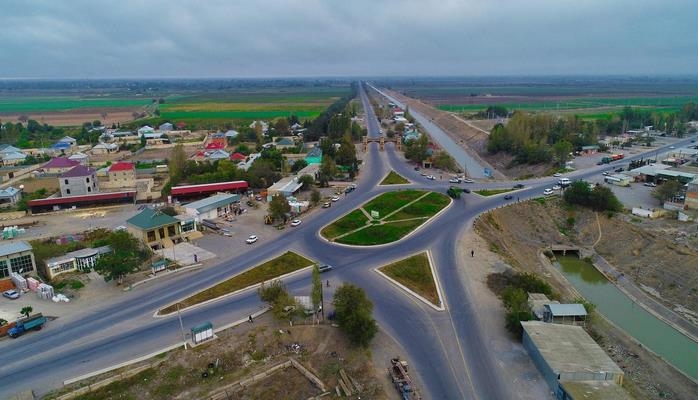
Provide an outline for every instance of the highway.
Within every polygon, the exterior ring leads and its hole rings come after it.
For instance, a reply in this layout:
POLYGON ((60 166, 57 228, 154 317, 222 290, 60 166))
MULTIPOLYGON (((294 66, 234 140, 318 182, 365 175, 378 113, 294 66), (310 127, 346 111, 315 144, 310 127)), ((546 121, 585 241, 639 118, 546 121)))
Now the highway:
MULTIPOLYGON (((411 187, 444 192, 451 185, 445 180, 428 181, 396 155, 393 144, 387 144, 383 152, 372 142, 362 166, 357 189, 328 208, 305 219, 302 225, 276 239, 256 245, 234 260, 136 287, 110 305, 87 309, 85 313, 70 320, 51 320, 41 332, 32 332, 17 339, 0 341, 0 398, 30 387, 39 395, 60 387, 64 380, 144 355, 182 341, 177 316, 155 318, 156 310, 288 250, 296 251, 314 260, 336 266, 326 276, 334 282, 352 282, 365 289, 374 304, 375 317, 381 329, 397 340, 404 350, 400 356, 408 360, 418 375, 419 387, 425 399, 513 399, 518 397, 515 383, 504 381, 489 349, 487 333, 483 329, 465 278, 466 266, 459 261, 457 243, 461 234, 471 227, 476 216, 490 209, 507 204, 502 195, 486 198, 466 193, 462 199, 456 200, 436 218, 399 242, 384 246, 360 248, 331 244, 317 234, 322 227, 378 194, 393 189, 377 185, 389 170, 394 170, 412 181, 411 187), (415 300, 379 276, 372 269, 423 250, 431 251, 445 299, 446 311, 437 311, 415 300)), ((242 318, 264 307, 254 289, 181 312, 185 330, 206 320, 218 327, 242 318)), ((543 188, 551 186, 558 178, 549 177, 524 181, 525 188, 513 194, 522 200, 541 196, 543 188)), ((285 283, 292 293, 308 292, 310 285, 310 270, 289 277, 285 283)), ((379 126, 362 85, 359 94, 365 109, 369 137, 378 137, 379 126)), ((564 175, 574 179, 585 178, 608 168, 604 166, 564 175)), ((511 182, 471 183, 469 187, 511 187, 511 182)), ((640 154, 622 161, 626 165, 640 154)))

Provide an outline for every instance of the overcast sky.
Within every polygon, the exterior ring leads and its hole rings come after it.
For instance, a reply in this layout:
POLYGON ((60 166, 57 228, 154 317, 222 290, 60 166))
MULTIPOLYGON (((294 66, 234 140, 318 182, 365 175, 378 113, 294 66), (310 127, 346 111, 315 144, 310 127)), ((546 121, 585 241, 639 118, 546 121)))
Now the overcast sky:
POLYGON ((113 0, 3 0, 0 4, 0 78, 237 77, 508 75, 698 74, 698 10, 694 0, 462 0, 458 1, 302 0, 113 0))

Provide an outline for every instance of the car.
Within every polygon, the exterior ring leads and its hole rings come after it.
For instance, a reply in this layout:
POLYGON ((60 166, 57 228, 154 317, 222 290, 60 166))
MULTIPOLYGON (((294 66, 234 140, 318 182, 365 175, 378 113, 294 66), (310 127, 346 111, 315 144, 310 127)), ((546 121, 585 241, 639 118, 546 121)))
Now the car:
POLYGON ((328 265, 324 264, 326 265, 322 265, 318 268, 319 270, 319 272, 324 273, 322 272, 327 272, 333 269, 334 268, 330 265, 328 265))
POLYGON ((549 196, 547 195, 551 195, 553 194, 553 190, 549 188, 546 188, 543 193, 544 195, 549 196))
POLYGON ((524 188, 524 184, 520 183, 516 184, 513 187, 513 188, 518 189, 524 188))
POLYGON ((461 183, 461 180, 457 178, 451 178, 450 180, 449 178, 449 183, 461 183))
POLYGON ((340 198, 341 197, 334 195, 336 196, 331 197, 331 199, 329 199, 333 202, 337 202, 340 198))
POLYGON ((558 185, 554 185, 552 188, 552 190, 560 190, 562 187, 558 185))
POLYGON ((461 180, 463 181, 461 182, 466 183, 473 183, 475 182, 471 179, 465 178, 461 180))
POLYGON ((610 172, 606 171, 605 171, 601 174, 605 176, 606 176, 610 174, 610 172))
POLYGON ((256 195, 255 198, 255 200, 260 201, 264 200, 263 199, 261 195, 256 195))
POLYGON ((646 182, 645 181, 644 186, 651 187, 656 187, 657 185, 653 182, 646 182))
POLYGON ((465 193, 471 193, 471 190, 467 188, 465 188, 461 190, 465 193))
POLYGON ((420 171, 420 167, 419 166, 415 166, 414 169, 416 171, 420 171))
POLYGON ((354 189, 355 191, 355 188, 351 186, 349 186, 345 188, 344 193, 346 194, 351 193, 354 189))
POLYGON ((435 177, 433 175, 429 175, 425 177, 430 180, 435 180, 435 177))
POLYGON ((622 167, 620 167, 614 170, 616 172, 621 172, 625 169, 622 167))
POLYGON ((420 175, 422 176, 426 176, 428 175, 424 172, 420 172, 420 175))
POLYGON ((557 173, 553 174, 553 177, 560 177, 563 175, 560 173, 557 173))
POLYGON ((322 208, 327 208, 331 207, 331 203, 329 202, 324 202, 322 206, 322 208))
POLYGON ((513 199, 513 196, 510 194, 508 194, 504 196, 504 200, 509 200, 513 199))
POLYGON ((295 219, 293 220, 292 220, 290 225, 293 227, 299 226, 301 224, 301 220, 295 219))
POLYGON ((17 299, 20 297, 19 293, 15 290, 7 290, 2 293, 3 297, 5 297, 12 300, 17 299))
POLYGON ((675 146, 669 146, 669 149, 675 149, 675 146))
POLYGON ((246 239, 246 243, 248 244, 252 244, 258 241, 258 237, 255 235, 251 235, 246 239))

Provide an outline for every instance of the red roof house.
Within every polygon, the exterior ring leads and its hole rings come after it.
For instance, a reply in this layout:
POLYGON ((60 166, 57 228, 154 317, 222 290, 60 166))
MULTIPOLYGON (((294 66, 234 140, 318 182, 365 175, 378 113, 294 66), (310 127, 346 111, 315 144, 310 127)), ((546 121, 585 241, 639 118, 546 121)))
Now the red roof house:
POLYGON ((110 166, 109 171, 110 172, 129 171, 134 170, 135 166, 131 163, 125 162, 116 162, 110 166))
POLYGON ((230 160, 235 161, 245 161, 247 157, 245 155, 238 152, 236 152, 230 156, 230 160))

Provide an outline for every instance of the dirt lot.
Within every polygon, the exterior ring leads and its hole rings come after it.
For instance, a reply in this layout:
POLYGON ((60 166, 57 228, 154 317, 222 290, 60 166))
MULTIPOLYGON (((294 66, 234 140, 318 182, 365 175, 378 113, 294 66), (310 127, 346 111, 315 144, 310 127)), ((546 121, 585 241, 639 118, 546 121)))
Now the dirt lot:
MULTIPOLYGON (((61 112, 50 112, 32 113, 28 114, 29 118, 44 124, 44 123, 55 126, 79 126, 88 121, 100 120, 105 126, 110 126, 114 123, 121 123, 133 121, 133 112, 142 111, 142 107, 134 107, 132 108, 113 108, 91 109, 69 110, 61 112), (106 112, 106 117, 101 116, 106 112)), ((20 114, 9 114, 1 116, 3 121, 18 121, 20 114)))
MULTIPOLYGON (((488 241, 490 249, 499 254, 515 269, 548 277, 549 281, 562 296, 563 300, 572 300, 577 296, 564 279, 548 270, 539 262, 538 253, 542 247, 551 244, 567 244, 591 247, 638 284, 655 290, 658 298, 671 308, 680 305, 693 312, 698 311, 698 270, 686 267, 698 264, 696 224, 684 225, 669 220, 641 221, 621 215, 610 218, 599 216, 590 211, 578 209, 572 210, 563 208, 557 200, 549 199, 543 204, 533 201, 515 204, 483 215, 476 224, 476 231, 488 241), (574 228, 566 228, 568 218, 574 218, 574 228)), ((594 318, 592 328, 601 345, 626 373, 625 387, 637 399, 671 398, 676 399, 694 399, 698 389, 697 385, 637 344, 621 331, 613 327, 601 318, 594 318)))
MULTIPOLYGON (((82 399, 106 399, 117 398, 140 399, 178 399, 205 398, 217 392, 238 399, 305 399, 322 393, 294 368, 282 370, 245 388, 235 383, 267 370, 293 357, 320 379, 333 392, 338 382, 339 370, 343 369, 362 389, 351 398, 382 399, 392 399, 396 393, 385 391, 389 384, 385 368, 374 368, 369 351, 351 346, 339 330, 329 325, 298 325, 290 327, 287 322, 279 322, 268 314, 258 318, 253 324, 245 323, 218 333, 216 339, 186 351, 177 349, 143 363, 123 368, 127 371, 143 364, 159 364, 128 379, 114 383, 88 395, 82 395, 82 399), (204 378, 201 374, 207 370, 210 376, 204 378)), ((121 371, 115 371, 75 384, 72 389, 104 379, 121 371)))

